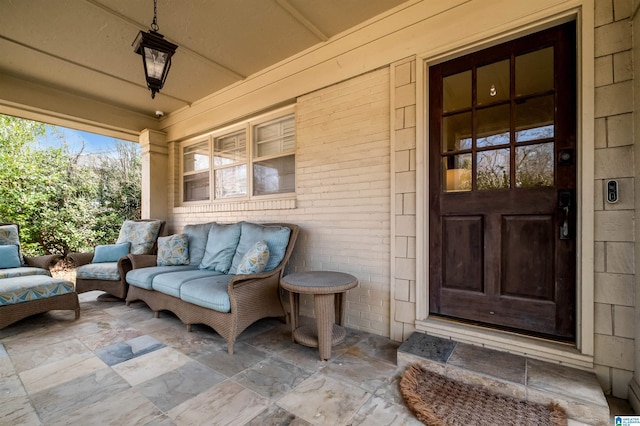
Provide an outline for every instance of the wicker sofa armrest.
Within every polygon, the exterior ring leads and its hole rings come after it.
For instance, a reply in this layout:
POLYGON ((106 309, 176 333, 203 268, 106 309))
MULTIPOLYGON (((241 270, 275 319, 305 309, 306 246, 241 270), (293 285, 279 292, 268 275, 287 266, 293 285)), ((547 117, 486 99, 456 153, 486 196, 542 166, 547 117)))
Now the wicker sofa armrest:
POLYGON ((67 260, 68 258, 75 267, 78 267, 91 263, 93 259, 94 253, 71 253, 67 254, 67 260))
POLYGON ((263 280, 274 277, 279 281, 280 277, 281 268, 277 268, 268 272, 263 272, 255 274, 240 274, 236 275, 229 281, 228 286, 228 291, 231 292, 235 288, 242 286, 242 284, 250 281, 259 280, 263 280))
POLYGON ((50 255, 44 255, 40 256, 30 257, 24 256, 25 262, 28 266, 40 268, 45 269, 49 269, 54 266, 57 262, 61 260, 62 256, 57 254, 52 254, 50 255))
POLYGON ((130 254, 127 256, 131 264, 133 269, 138 269, 148 267, 157 266, 157 255, 143 254, 130 254))

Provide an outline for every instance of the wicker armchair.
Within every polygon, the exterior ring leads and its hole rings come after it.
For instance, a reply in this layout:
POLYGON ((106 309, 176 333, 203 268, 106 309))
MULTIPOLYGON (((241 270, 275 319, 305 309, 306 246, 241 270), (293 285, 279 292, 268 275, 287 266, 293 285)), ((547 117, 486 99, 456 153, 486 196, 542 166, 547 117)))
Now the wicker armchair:
POLYGON ((80 309, 77 295, 74 291, 72 283, 61 279, 52 278, 50 270, 62 257, 58 255, 47 255, 32 257, 20 255, 19 225, 12 223, 0 223, 0 246, 10 248, 6 246, 18 246, 18 250, 13 249, 13 254, 4 253, 3 266, 0 270, 0 329, 29 316, 53 310, 71 310, 75 312, 75 319, 79 319, 80 309))
MULTIPOLYGON (((69 253, 66 258, 77 268, 76 279, 76 292, 81 293, 94 290, 101 290, 119 299, 123 299, 127 296, 128 285, 125 279, 126 273, 132 269, 131 262, 126 254, 114 262, 93 263, 95 251, 91 253, 69 253)), ((125 221, 121 230, 117 243, 127 242, 132 243, 132 252, 139 254, 154 254, 157 250, 157 237, 163 235, 165 227, 165 221, 159 220, 146 219, 142 220, 125 221), (145 229, 149 232, 142 239, 139 228, 145 229), (131 234, 136 232, 137 241, 132 241, 131 234)))

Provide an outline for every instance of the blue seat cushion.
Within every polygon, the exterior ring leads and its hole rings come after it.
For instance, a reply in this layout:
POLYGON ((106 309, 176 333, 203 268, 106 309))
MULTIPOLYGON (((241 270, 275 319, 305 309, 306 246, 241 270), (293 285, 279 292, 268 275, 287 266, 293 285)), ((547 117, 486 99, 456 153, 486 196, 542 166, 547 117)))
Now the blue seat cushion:
POLYGON ((83 265, 77 268, 76 275, 77 278, 86 279, 92 279, 114 281, 120 280, 120 274, 117 266, 117 262, 105 262, 103 263, 99 263, 83 265))
POLYGON ((189 271, 171 272, 157 275, 152 282, 152 289, 179 298, 181 286, 185 283, 197 279, 207 277, 213 277, 218 275, 222 275, 221 273, 209 270, 191 270, 189 271))
POLYGON ((197 265, 176 265, 174 266, 158 266, 141 268, 132 270, 127 273, 126 278, 127 283, 134 286, 152 291, 152 283, 154 278, 158 275, 172 272, 185 271, 197 269, 197 265))
POLYGON ((43 275, 33 275, 31 276, 23 276, 4 279, 0 280, 0 306, 15 304, 71 293, 75 291, 73 283, 68 281, 43 275))
POLYGON ((184 283, 180 289, 180 298, 184 301, 206 308, 221 312, 230 312, 230 302, 227 290, 227 286, 233 275, 219 275, 217 276, 196 279, 184 283))
POLYGON ((0 269, 0 279, 11 278, 25 276, 41 275, 46 276, 51 276, 50 271, 45 269, 33 267, 18 267, 20 268, 0 269))

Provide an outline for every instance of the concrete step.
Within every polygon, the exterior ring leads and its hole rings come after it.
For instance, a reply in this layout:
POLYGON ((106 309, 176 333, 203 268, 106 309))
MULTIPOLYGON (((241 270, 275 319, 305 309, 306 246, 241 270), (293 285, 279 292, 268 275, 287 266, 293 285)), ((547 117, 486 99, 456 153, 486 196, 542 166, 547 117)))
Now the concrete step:
POLYGON ((418 363, 428 370, 465 383, 483 386, 498 393, 544 404, 555 402, 565 409, 572 424, 581 423, 592 425, 608 425, 610 420, 608 403, 594 373, 521 356, 445 339, 416 332, 398 348, 397 361, 399 366, 406 366, 412 363, 418 363))

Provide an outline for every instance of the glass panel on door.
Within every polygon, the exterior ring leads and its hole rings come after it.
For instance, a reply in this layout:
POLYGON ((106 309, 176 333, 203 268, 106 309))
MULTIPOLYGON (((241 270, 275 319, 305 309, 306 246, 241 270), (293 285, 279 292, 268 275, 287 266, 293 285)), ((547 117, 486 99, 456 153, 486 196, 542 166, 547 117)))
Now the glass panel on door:
POLYGON ((550 138, 553 138, 555 134, 554 115, 554 95, 543 96, 520 100, 516 106, 516 120, 515 124, 516 128, 516 142, 524 142, 550 138))
POLYGON ((466 71, 461 73, 453 75, 443 78, 443 113, 471 107, 472 95, 472 75, 471 71, 466 71))
POLYGON ((510 99, 510 60, 506 59, 501 61, 477 68, 477 104, 482 105, 499 101, 510 99))
POLYGON ((510 148, 500 149, 477 152, 477 190, 486 190, 505 189, 510 188, 510 148))
POLYGON ((443 159, 443 179, 445 192, 449 192, 470 191, 472 188, 472 157, 470 153, 467 154, 453 155, 448 156, 443 159))
POLYGON ((553 47, 546 48, 522 55, 516 56, 515 61, 515 75, 516 73, 515 84, 516 96, 520 96, 549 91, 554 89, 554 52, 553 47))

